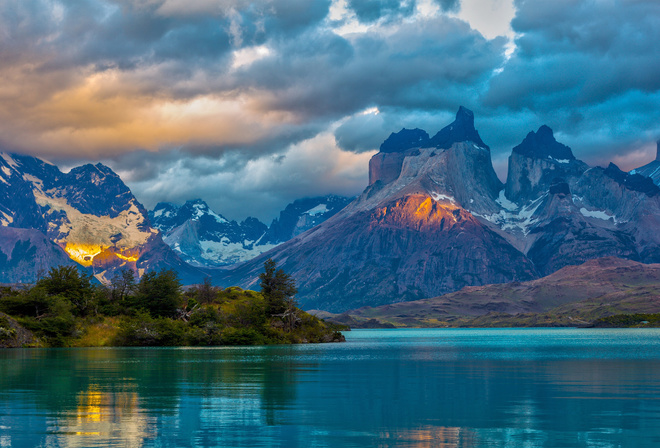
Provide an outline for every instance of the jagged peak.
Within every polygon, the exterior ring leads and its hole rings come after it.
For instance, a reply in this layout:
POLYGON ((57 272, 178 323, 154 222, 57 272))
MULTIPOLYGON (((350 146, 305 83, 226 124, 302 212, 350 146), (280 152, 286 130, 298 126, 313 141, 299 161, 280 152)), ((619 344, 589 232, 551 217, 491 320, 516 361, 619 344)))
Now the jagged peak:
POLYGON ((654 184, 653 180, 651 178, 643 176, 639 174, 632 174, 622 171, 618 166, 611 162, 605 170, 604 168, 604 174, 623 186, 631 190, 641 192, 650 197, 654 196, 660 193, 660 187, 654 184))
POLYGON ((474 126, 474 115, 473 111, 470 110, 461 105, 458 110, 456 116, 456 121, 463 121, 469 123, 473 128, 474 126))
POLYGON ((474 126, 474 113, 463 106, 460 106, 454 122, 440 130, 430 141, 431 145, 442 149, 448 149, 455 143, 459 142, 470 141, 485 149, 490 148, 483 142, 474 126))
POLYGON ((398 133, 391 133, 389 137, 380 145, 380 152, 387 153, 402 152, 414 148, 418 148, 428 146, 429 140, 429 136, 427 132, 419 128, 411 129, 402 128, 398 133))
POLYGON ((179 209, 180 207, 173 203, 169 202, 158 202, 152 211, 156 211, 162 209, 179 209))
POLYGON ((537 132, 531 131, 519 145, 513 148, 513 152, 530 157, 542 159, 548 159, 566 163, 575 159, 570 147, 560 143, 556 140, 552 129, 546 125, 542 125, 537 132))
POLYGON ((208 205, 205 201, 200 198, 195 198, 197 199, 188 200, 185 202, 184 207, 191 207, 198 208, 209 209, 208 205))
POLYGON ((70 169, 72 170, 68 174, 73 175, 79 178, 83 177, 86 175, 91 174, 98 173, 105 177, 106 176, 111 176, 116 178, 120 178, 111 168, 101 163, 93 164, 89 163, 70 169))

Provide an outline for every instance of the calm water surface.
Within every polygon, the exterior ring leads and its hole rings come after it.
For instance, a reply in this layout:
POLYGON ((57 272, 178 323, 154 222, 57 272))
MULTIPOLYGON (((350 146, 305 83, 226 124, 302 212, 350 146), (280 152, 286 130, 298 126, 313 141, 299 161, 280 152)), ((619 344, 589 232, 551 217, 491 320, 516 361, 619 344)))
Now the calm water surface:
POLYGON ((446 330, 363 330, 346 333, 348 343, 283 347, 188 349, 45 349, 0 351, 0 447, 218 447, 543 447, 660 447, 660 330, 493 329, 446 330))

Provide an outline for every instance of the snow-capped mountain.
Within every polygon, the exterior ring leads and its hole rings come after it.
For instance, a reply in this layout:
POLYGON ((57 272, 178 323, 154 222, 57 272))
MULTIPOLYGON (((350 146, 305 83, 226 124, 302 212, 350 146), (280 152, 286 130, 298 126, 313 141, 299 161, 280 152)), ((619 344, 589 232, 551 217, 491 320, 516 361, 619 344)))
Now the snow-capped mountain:
POLYGON ((164 235, 164 241, 188 263, 202 267, 225 266, 249 260, 265 252, 324 221, 345 206, 351 200, 336 196, 300 199, 288 205, 273 222, 270 228, 255 218, 249 217, 241 222, 231 221, 211 210, 205 202, 199 199, 186 202, 182 207, 169 203, 160 203, 149 213, 151 221, 164 235))
MULTIPOLYGON (((63 173, 54 165, 33 157, 15 154, 0 153, 0 220, 3 226, 18 229, 28 229, 34 232, 13 233, 17 243, 26 241, 25 235, 30 235, 29 241, 39 253, 52 250, 40 240, 41 235, 64 251, 71 260, 91 270, 100 281, 108 281, 116 269, 128 267, 140 274, 150 269, 173 268, 180 272, 184 278, 202 277, 201 273, 182 262, 163 242, 158 231, 150 225, 146 211, 118 176, 109 168, 101 164, 89 164, 74 168, 69 173, 63 173)), ((62 263, 61 252, 52 256, 40 256, 44 268, 62 263)), ((9 269, 2 272, 1 278, 6 281, 20 277, 9 269)), ((14 244, 14 248, 2 247, 4 254, 9 257, 16 248, 14 244)))
POLYGON ((570 148, 556 141, 551 129, 546 125, 528 134, 521 144, 513 148, 506 185, 501 183, 493 170, 489 148, 475 130, 473 112, 461 107, 454 121, 432 137, 422 130, 403 130, 390 136, 369 163, 370 184, 360 196, 333 217, 273 250, 220 276, 218 280, 248 287, 254 284, 265 258, 272 257, 297 280, 300 301, 304 307, 339 312, 367 305, 371 306, 440 295, 465 287, 538 278, 566 266, 605 256, 615 256, 648 263, 660 261, 660 189, 649 179, 637 174, 624 173, 613 164, 606 168, 590 167, 575 158, 570 148))
POLYGON ((236 263, 250 259, 272 248, 274 244, 264 244, 260 242, 267 230, 267 226, 255 218, 250 217, 240 223, 228 220, 222 216, 212 211, 204 201, 199 199, 186 202, 182 207, 169 203, 159 203, 149 214, 154 226, 163 233, 165 242, 183 259, 189 263, 198 266, 222 266, 236 263))

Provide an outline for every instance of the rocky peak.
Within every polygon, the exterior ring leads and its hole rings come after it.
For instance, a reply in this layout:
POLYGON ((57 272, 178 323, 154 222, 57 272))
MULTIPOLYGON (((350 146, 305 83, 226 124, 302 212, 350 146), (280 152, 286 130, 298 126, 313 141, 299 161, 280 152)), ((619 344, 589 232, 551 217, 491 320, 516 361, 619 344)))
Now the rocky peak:
POLYGON ((402 130, 397 133, 391 133, 389 137, 380 145, 380 152, 387 153, 402 152, 412 148, 417 148, 429 146, 429 136, 426 131, 416 128, 411 130, 403 128, 402 130))
POLYGON ((134 202, 140 213, 147 215, 146 210, 137 202, 129 189, 112 169, 98 162, 96 165, 88 164, 74 168, 62 178, 63 183, 62 196, 66 198, 70 205, 82 212, 100 216, 107 216, 115 218, 124 211, 130 208, 134 202))
POLYGON ((483 148, 489 149, 489 147, 483 142, 474 126, 474 113, 470 110, 460 105, 455 121, 441 130, 430 140, 431 146, 443 149, 448 149, 455 143, 469 141, 474 143, 483 148))
POLYGON ((621 185, 631 190, 641 192, 650 197, 657 196, 660 192, 660 187, 654 184, 653 180, 640 174, 632 174, 622 171, 618 166, 611 162, 608 167, 604 170, 604 174, 621 185))
POLYGON ((513 148, 509 161, 505 195, 510 201, 525 203, 538 197, 538 195, 547 192, 557 178, 561 179, 569 185, 587 170, 589 166, 575 158, 570 148, 555 139, 552 129, 543 124, 537 132, 531 131, 520 144, 513 148))
POLYGON ((542 125, 536 133, 532 131, 526 137, 521 144, 513 148, 513 152, 524 155, 528 157, 554 160, 560 163, 575 160, 573 153, 569 147, 558 142, 554 137, 552 129, 546 125, 542 125))

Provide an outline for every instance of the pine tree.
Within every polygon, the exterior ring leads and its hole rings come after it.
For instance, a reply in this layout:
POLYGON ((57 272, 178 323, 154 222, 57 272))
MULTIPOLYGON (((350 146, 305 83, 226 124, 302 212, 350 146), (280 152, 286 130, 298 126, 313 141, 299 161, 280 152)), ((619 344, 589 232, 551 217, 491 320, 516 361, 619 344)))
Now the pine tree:
POLYGON ((296 306, 295 295, 297 291, 295 284, 295 280, 281 269, 277 269, 276 261, 269 259, 264 263, 264 272, 259 275, 261 290, 267 304, 267 313, 272 316, 283 315, 288 311, 292 313, 296 306))

